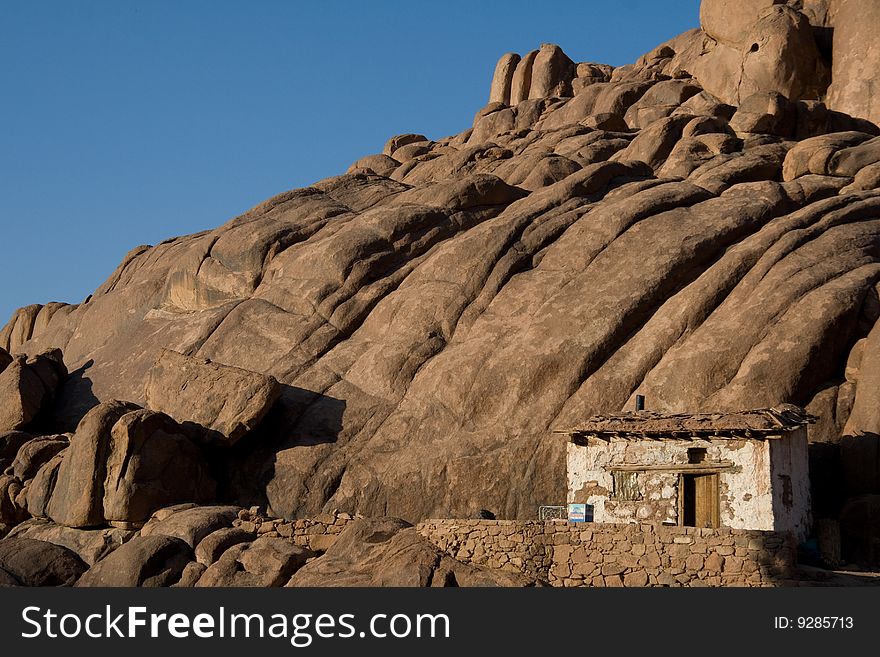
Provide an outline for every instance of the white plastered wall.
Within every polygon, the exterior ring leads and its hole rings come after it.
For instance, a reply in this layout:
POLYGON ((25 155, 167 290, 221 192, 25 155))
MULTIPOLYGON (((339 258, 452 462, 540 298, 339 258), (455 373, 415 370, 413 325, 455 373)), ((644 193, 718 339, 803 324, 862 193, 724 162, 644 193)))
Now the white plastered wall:
POLYGON ((792 531, 801 542, 811 533, 812 523, 807 437, 805 428, 802 428, 777 440, 770 441, 770 455, 774 497, 774 528, 783 531, 792 531))
MULTIPOLYGON (((591 440, 585 446, 568 442, 567 450, 568 501, 592 504, 595 522, 631 522, 678 523, 678 472, 648 471, 638 473, 638 486, 642 494, 640 500, 624 501, 614 499, 613 477, 609 465, 672 465, 688 463, 687 449, 694 447, 706 448, 708 462, 729 462, 730 468, 719 473, 721 525, 732 528, 771 530, 780 528, 775 497, 781 494, 771 475, 771 445, 787 438, 762 440, 730 439, 702 440, 591 440)), ((792 481, 795 491, 801 485, 792 481)), ((796 461, 799 457, 792 452, 791 458, 796 461)))

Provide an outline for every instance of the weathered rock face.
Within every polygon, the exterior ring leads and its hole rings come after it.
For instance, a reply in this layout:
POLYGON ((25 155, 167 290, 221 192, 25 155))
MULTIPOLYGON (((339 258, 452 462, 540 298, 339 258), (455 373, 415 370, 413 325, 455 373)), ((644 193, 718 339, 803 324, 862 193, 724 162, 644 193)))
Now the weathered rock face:
POLYGON ((515 53, 507 53, 498 61, 493 78, 490 91, 489 103, 495 103, 510 104, 511 96, 512 83, 515 70, 521 59, 519 55, 515 53))
POLYGON ((89 566, 93 565, 132 537, 133 532, 115 528, 104 528, 87 530, 70 528, 55 524, 47 520, 33 519, 20 524, 11 532, 8 538, 26 538, 45 542, 60 546, 72 551, 89 566))
POLYGON ((880 67, 880 36, 876 27, 880 22, 880 0, 833 0, 828 21, 833 26, 832 81, 828 93, 828 104, 832 109, 880 124, 880 86, 878 82, 877 72, 880 67))
MULTIPOLYGON (((0 333, 0 346, 29 354, 60 346, 73 373, 59 389, 53 419, 69 431, 85 416, 57 470, 47 515, 60 524, 82 527, 116 518, 146 518, 165 482, 162 474, 122 474, 127 453, 140 464, 153 463, 144 427, 164 426, 156 469, 175 468, 169 453, 196 456, 166 421, 139 410, 116 432, 128 409, 94 405, 117 398, 157 407, 179 421, 206 425, 234 443, 242 426, 252 434, 215 457, 230 474, 224 490, 235 504, 248 496, 288 519, 333 509, 407 518, 469 516, 482 507, 501 517, 533 518, 537 505, 565 501, 563 448, 550 430, 596 412, 629 408, 637 391, 656 410, 695 411, 764 407, 789 402, 828 409, 810 437, 823 442, 875 432, 876 363, 866 356, 855 377, 846 364, 880 318, 880 161, 876 127, 831 110, 819 101, 827 84, 827 49, 816 36, 835 19, 815 3, 705 4, 704 28, 682 34, 622 68, 571 62, 556 47, 503 58, 490 104, 478 112, 472 128, 435 142, 415 134, 393 136, 382 153, 362 158, 348 174, 274 197, 215 230, 134 249, 86 304, 25 307, 0 333), (227 367, 258 374, 226 377, 227 367), (282 384, 274 404, 270 376, 282 384)), ((6 510, 15 515, 25 482, 9 475, 6 510)), ((43 507, 52 471, 30 482, 36 511, 43 507)))
POLYGON ((777 92, 791 99, 819 99, 828 85, 828 69, 820 54, 808 18, 791 7, 776 2, 757 0, 744 3, 702 2, 701 17, 705 37, 703 51, 689 63, 690 69, 705 89, 727 103, 736 105, 752 94, 762 92, 777 92))
POLYGON ((195 552, 197 562, 207 567, 211 565, 224 553, 233 546, 244 543, 249 543, 255 540, 256 535, 252 532, 239 527, 225 527, 212 532, 198 543, 195 552))
POLYGON ((529 99, 538 99, 552 97, 568 97, 573 96, 571 82, 576 73, 576 65, 565 54, 560 47, 554 44, 542 44, 533 64, 529 92, 529 99))
POLYGON ((69 438, 63 434, 58 436, 47 436, 35 438, 26 442, 20 447, 12 464, 12 474, 22 481, 32 479, 43 465, 68 446, 69 438))
POLYGON ((22 586, 72 586, 88 567, 72 550, 49 542, 27 538, 7 538, 0 542, 0 572, 4 571, 22 586))
POLYGON ((193 358, 168 350, 164 350, 148 375, 145 392, 148 408, 168 414, 179 422, 196 424, 218 443, 231 445, 256 427, 281 394, 281 388, 274 377, 214 363, 206 359, 193 358))
POLYGON ((170 586, 178 582, 187 564, 193 560, 193 551, 182 539, 161 535, 133 538, 88 569, 75 584, 80 587, 157 587, 170 586))
POLYGON ((102 504, 110 435, 111 429, 122 416, 137 409, 135 405, 111 400, 95 407, 82 419, 77 428, 65 457, 59 465, 45 514, 59 524, 74 527, 85 527, 99 525, 104 521, 102 504))
POLYGON ((93 408, 81 421, 57 469, 45 513, 56 523, 72 527, 89 527, 109 522, 144 523, 155 510, 176 502, 206 502, 214 498, 215 485, 207 470, 204 454, 188 437, 182 434, 179 426, 166 415, 117 401, 109 401, 93 408))
POLYGON ((154 510, 175 502, 204 502, 213 499, 216 487, 208 472, 202 451, 181 433, 178 426, 166 415, 143 409, 123 415, 111 430, 107 454, 106 475, 104 482, 103 515, 107 522, 136 523, 146 521, 154 510))
POLYGON ((753 26, 756 16, 775 5, 784 5, 786 0, 744 0, 740 2, 733 3, 723 0, 702 0, 700 4, 700 22, 702 30, 718 41, 733 45, 738 45, 749 39, 753 31, 753 26))
MULTIPOLYGON (((59 350, 51 350, 29 359, 23 356, 17 358, 0 367, 0 431, 12 431, 24 428, 36 419, 42 410, 52 402, 56 389, 67 375, 59 350)), ((0 365, 4 356, 0 355, 0 365)), ((8 353, 3 352, 8 359, 8 353)))
POLYGON ((305 548, 294 545, 282 538, 260 537, 252 542, 236 544, 229 548, 213 563, 204 572, 195 584, 199 587, 274 587, 283 586, 315 553, 305 548))
POLYGON ((181 510, 165 518, 147 523, 141 531, 141 536, 154 535, 160 535, 173 536, 179 538, 195 549, 198 544, 208 535, 217 530, 225 527, 229 527, 240 509, 233 506, 205 506, 181 510))

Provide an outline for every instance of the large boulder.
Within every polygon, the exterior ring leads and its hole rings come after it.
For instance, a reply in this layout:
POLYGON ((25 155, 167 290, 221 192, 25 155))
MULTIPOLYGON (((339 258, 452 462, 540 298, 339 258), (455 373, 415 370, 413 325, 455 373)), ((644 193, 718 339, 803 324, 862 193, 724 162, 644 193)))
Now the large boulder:
POLYGON ((637 129, 643 128, 658 120, 670 115, 690 98, 701 92, 701 88, 691 80, 668 80, 659 82, 651 87, 634 103, 628 108, 624 117, 626 125, 630 128, 637 129))
POLYGON ((226 527, 214 531, 202 539, 197 546, 195 552, 197 562, 207 567, 212 564, 230 548, 241 543, 251 543, 256 537, 254 532, 238 527, 226 527))
POLYGON ((141 531, 142 536, 160 534, 179 538, 195 549, 205 537, 219 529, 231 527, 232 521, 236 518, 241 507, 229 506, 198 506, 192 508, 179 511, 161 520, 152 520, 145 525, 141 531))
MULTIPOLYGON (((872 434, 876 441, 880 435, 880 323, 877 323, 871 330, 863 344, 863 349, 858 371, 858 382, 854 400, 843 431, 844 436, 857 436, 863 434, 872 434)), ((868 462, 865 466, 870 467, 868 462)))
POLYGON ((730 121, 730 127, 738 133, 748 133, 773 135, 790 138, 794 136, 797 123, 797 111, 796 106, 780 93, 773 91, 763 91, 751 95, 744 99, 730 121))
POLYGON ((36 418, 50 394, 44 386, 39 376, 27 363, 25 357, 18 357, 0 373, 0 431, 14 431, 25 427, 36 418))
POLYGON ((719 2, 703 2, 704 28, 707 38, 703 49, 689 65, 691 71, 705 89, 726 103, 736 105, 752 94, 762 92, 777 92, 792 100, 817 99, 823 95, 828 83, 828 71, 818 50, 809 21, 803 14, 784 4, 761 0, 755 0, 743 6, 719 2))
POLYGON ((511 98, 511 91, 513 76, 517 65, 521 59, 519 55, 515 53, 507 53, 500 58, 496 66, 491 85, 490 92, 489 103, 498 102, 509 106, 511 98))
POLYGON ((394 518, 357 519, 347 527, 323 556, 305 565, 288 582, 288 587, 327 586, 389 586, 412 587, 439 586, 525 586, 534 584, 535 580, 527 576, 463 564, 440 550, 424 538, 407 522, 394 518))
POLYGON ((97 405, 83 417, 71 439, 63 461, 59 464, 49 501, 45 508, 46 515, 59 524, 74 527, 96 526, 104 522, 103 507, 104 485, 111 429, 122 416, 137 409, 136 405, 113 400, 97 405))
POLYGON ((76 584, 81 587, 158 587, 171 586, 180 579, 185 567, 192 561, 194 556, 191 547, 178 538, 161 535, 136 537, 118 548, 89 568, 76 584))
POLYGON ((24 428, 48 412, 54 399, 56 390, 66 378, 68 373, 64 364, 61 350, 53 348, 31 357, 18 356, 0 372, 0 431, 9 431, 24 428))
POLYGON ((173 503, 193 501, 199 503, 210 501, 215 496, 215 484, 208 471, 204 456, 199 447, 180 431, 179 426, 167 415, 143 409, 123 415, 111 430, 107 454, 103 501, 103 518, 109 522, 138 523, 145 522, 155 510, 173 503))
POLYGON ((192 423, 205 427, 218 442, 231 445, 256 427, 281 394, 281 387, 274 377, 216 363, 204 358, 194 358, 169 350, 163 350, 148 377, 145 392, 148 407, 167 414, 182 424, 192 423))
POLYGON ((385 154, 373 154, 359 159, 350 166, 348 170, 349 173, 362 172, 374 173, 383 176, 388 176, 400 165, 399 161, 385 154))
POLYGON ((534 63, 539 51, 533 50, 524 55, 516 65, 511 81, 510 104, 515 105, 530 98, 530 90, 534 63))
POLYGON ((27 511, 33 518, 48 518, 48 507, 57 479, 58 472, 67 452, 66 448, 60 451, 42 465, 27 487, 27 511))
POLYGON ((270 537, 261 537, 250 543, 238 543, 229 548, 214 562, 207 568, 197 582, 197 587, 274 587, 283 586, 315 553, 308 549, 294 545, 284 538, 270 537))
POLYGON ((832 159, 838 152, 863 143, 871 139, 871 135, 856 131, 830 133, 817 136, 800 141, 786 154, 782 171, 783 179, 787 181, 794 180, 802 176, 810 174, 828 175, 831 171, 831 165, 832 159))
POLYGON ((6 571, 23 586, 72 586, 87 568, 86 564, 75 552, 59 545, 29 538, 7 538, 0 541, 0 571, 6 571))
POLYGON ((9 534, 9 538, 24 538, 42 541, 65 547, 75 553, 90 567, 134 536, 134 532, 116 528, 78 529, 62 526, 43 519, 31 519, 20 524, 9 534))
POLYGON ((398 150, 403 147, 415 144, 429 142, 428 138, 421 134, 409 133, 392 136, 386 143, 383 149, 383 154, 390 157, 395 155, 398 150))
POLYGON ((774 5, 784 5, 786 0, 743 0, 739 2, 732 3, 727 0, 700 0, 700 25, 703 31, 717 41, 735 45, 741 44, 751 36, 756 16, 774 5))
POLYGON ((117 401, 110 401, 97 406, 83 418, 58 469, 46 513, 56 523, 74 527, 88 527, 110 522, 130 524, 144 523, 155 510, 179 502, 204 503, 214 498, 215 486, 201 451, 171 418, 166 415, 117 401))
POLYGON ((68 447, 69 437, 65 435, 36 437, 23 444, 18 451, 11 467, 15 476, 24 481, 34 478, 40 469, 44 465, 59 453, 68 447))
POLYGON ((542 44, 535 58, 532 68, 528 99, 536 99, 554 97, 569 97, 573 95, 571 83, 576 74, 576 65, 562 50, 557 44, 542 44))
POLYGON ((27 510, 17 503, 19 494, 22 492, 23 486, 21 480, 12 475, 0 475, 0 526, 6 525, 7 528, 13 526, 27 518, 27 510))

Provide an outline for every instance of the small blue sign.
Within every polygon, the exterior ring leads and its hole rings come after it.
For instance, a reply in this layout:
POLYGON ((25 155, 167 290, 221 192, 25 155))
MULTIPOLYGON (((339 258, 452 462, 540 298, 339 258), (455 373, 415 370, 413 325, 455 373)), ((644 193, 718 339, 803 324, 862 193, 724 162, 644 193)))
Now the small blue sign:
POLYGON ((568 522, 594 522, 594 506, 590 504, 574 503, 568 505, 568 522))

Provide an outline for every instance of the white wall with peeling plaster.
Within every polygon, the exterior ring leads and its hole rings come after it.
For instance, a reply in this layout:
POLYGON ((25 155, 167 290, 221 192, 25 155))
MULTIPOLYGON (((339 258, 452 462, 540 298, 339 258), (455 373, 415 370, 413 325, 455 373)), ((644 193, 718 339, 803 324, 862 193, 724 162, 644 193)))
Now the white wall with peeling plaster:
POLYGON ((567 477, 568 501, 592 504, 594 522, 646 522, 678 524, 679 473, 674 471, 638 471, 635 475, 640 495, 636 500, 615 500, 614 477, 610 467, 624 465, 671 466, 688 464, 688 448, 706 448, 706 466, 727 462, 730 467, 719 473, 720 525, 734 529, 791 530, 802 540, 809 534, 811 524, 806 432, 802 429, 778 437, 763 439, 660 440, 592 439, 583 446, 569 441, 567 445, 567 477))

